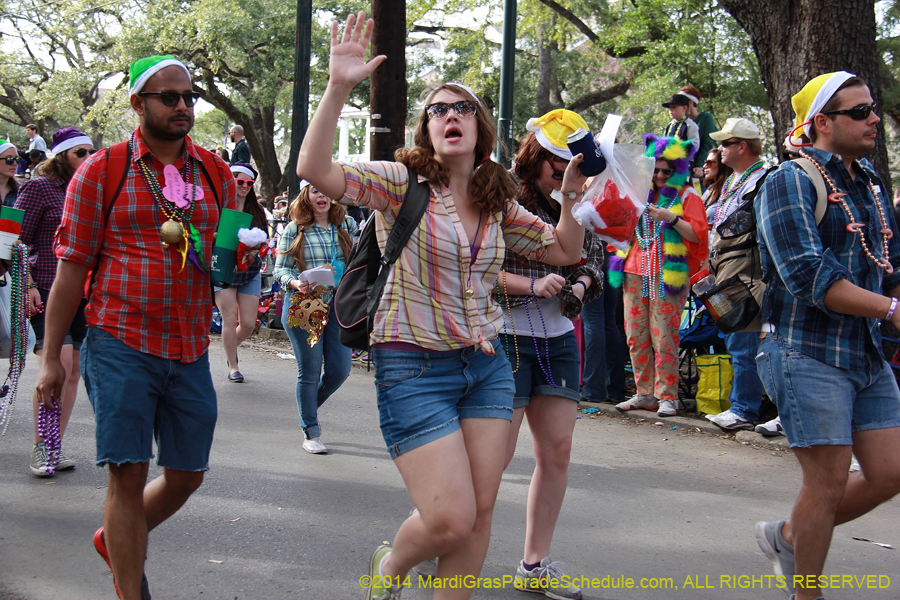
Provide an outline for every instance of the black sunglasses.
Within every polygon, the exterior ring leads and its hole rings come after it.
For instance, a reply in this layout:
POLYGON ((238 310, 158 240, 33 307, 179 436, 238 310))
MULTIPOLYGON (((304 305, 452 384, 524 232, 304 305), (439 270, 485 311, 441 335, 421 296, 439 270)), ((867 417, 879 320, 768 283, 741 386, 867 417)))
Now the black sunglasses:
POLYGON ((158 95, 165 106, 170 107, 177 107, 180 98, 184 101, 186 107, 193 107, 200 96, 200 92, 191 91, 182 93, 178 93, 173 91, 163 91, 161 92, 139 92, 138 95, 144 97, 152 95, 158 95))
POLYGON ((467 118, 475 115, 476 109, 471 101, 464 100, 453 103, 445 103, 441 102, 428 105, 425 108, 429 118, 437 120, 445 119, 448 115, 451 107, 459 118, 467 118))
POLYGON ((70 151, 78 158, 82 158, 89 154, 94 154, 94 149, 77 148, 70 151))
POLYGON ((730 141, 724 141, 720 142, 720 146, 727 147, 738 144, 746 140, 732 140, 730 141))
POLYGON ((862 104, 849 109, 840 110, 836 110, 820 113, 824 115, 838 115, 845 114, 854 120, 866 120, 874 110, 876 107, 876 102, 870 105, 862 104))
POLYGON ((16 164, 18 160, 18 158, 14 156, 8 156, 10 157, 5 157, 1 159, 0 160, 2 160, 8 165, 16 164))
POLYGON ((655 168, 654 171, 654 175, 661 174, 665 176, 670 176, 674 173, 674 169, 672 168, 655 168))

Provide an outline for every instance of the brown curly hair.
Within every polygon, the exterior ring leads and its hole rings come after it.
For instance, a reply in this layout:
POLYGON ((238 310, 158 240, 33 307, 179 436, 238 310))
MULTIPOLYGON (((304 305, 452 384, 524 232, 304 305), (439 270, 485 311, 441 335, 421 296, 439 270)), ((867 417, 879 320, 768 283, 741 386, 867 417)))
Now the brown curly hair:
MULTIPOLYGON (((315 222, 315 217, 309 195, 312 185, 306 185, 292 202, 289 208, 289 215, 299 231, 288 250, 292 255, 300 272, 306 270, 306 265, 303 259, 303 252, 305 241, 304 230, 310 228, 315 222)), ((338 227, 338 241, 344 256, 344 261, 348 260, 352 246, 352 240, 349 232, 341 226, 347 216, 346 207, 333 202, 328 214, 328 222, 338 227)))
MULTIPOLYGON (((461 96, 472 103, 476 107, 477 133, 478 138, 475 149, 475 171, 469 185, 469 193, 475 206, 485 211, 493 213, 502 210, 517 194, 516 186, 506 169, 500 164, 489 159, 490 155, 498 140, 493 120, 483 104, 474 96, 462 87, 452 84, 442 84, 426 92, 426 98, 441 90, 445 90, 461 96)), ((423 108, 418 117, 414 135, 415 148, 410 149, 402 148, 395 151, 395 160, 411 168, 431 182, 449 184, 449 170, 434 157, 434 148, 427 131, 428 119, 427 111, 423 108)))
POLYGON ((534 132, 530 132, 523 140, 516 156, 514 171, 521 185, 518 198, 518 202, 526 209, 533 212, 541 193, 535 184, 540 175, 544 162, 551 159, 553 155, 543 147, 537 139, 534 132))

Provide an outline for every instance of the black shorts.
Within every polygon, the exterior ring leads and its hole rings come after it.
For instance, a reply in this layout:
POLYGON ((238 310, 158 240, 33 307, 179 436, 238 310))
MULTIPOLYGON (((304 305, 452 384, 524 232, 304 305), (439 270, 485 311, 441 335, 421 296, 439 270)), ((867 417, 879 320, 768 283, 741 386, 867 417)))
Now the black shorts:
MULTIPOLYGON (((74 350, 79 351, 86 336, 87 326, 84 311, 86 304, 86 300, 82 298, 64 341, 64 345, 72 344, 74 350)), ((45 331, 45 312, 41 312, 34 315, 30 318, 30 322, 34 331, 36 341, 34 349, 35 353, 43 348, 43 342, 45 331)), ((49 296, 49 290, 37 288, 40 294, 41 300, 45 310, 49 296)))

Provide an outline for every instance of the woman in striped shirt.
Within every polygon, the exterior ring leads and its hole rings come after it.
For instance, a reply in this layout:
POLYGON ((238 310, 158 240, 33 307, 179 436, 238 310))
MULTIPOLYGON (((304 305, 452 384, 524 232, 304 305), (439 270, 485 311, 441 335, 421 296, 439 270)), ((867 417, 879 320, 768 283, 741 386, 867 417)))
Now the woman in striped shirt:
MULTIPOLYGON (((408 166, 430 187, 430 201, 425 214, 391 271, 377 311, 371 339, 382 433, 417 510, 402 524, 391 547, 383 545, 371 556, 368 598, 397 599, 408 571, 419 562, 438 555, 437 577, 477 576, 488 549, 493 508, 502 475, 514 393, 511 369, 497 339, 503 320, 499 306, 491 298, 506 248, 530 258, 558 265, 578 263, 585 232, 570 215, 574 201, 566 200, 558 228, 546 223, 514 202, 516 187, 504 168, 488 158, 497 138, 492 117, 477 96, 462 84, 443 84, 429 94, 414 133, 415 148, 398 150, 397 162, 331 163, 331 148, 340 111, 353 87, 371 73, 386 57, 379 56, 366 63, 364 54, 374 26, 361 15, 349 17, 342 39, 338 40, 338 23, 333 23, 329 82, 319 107, 310 124, 298 160, 297 172, 328 196, 373 209, 379 242, 383 244, 403 201, 409 183, 408 166)), ((473 589, 436 589, 434 598, 469 598, 473 589)), ((578 158, 565 175, 574 182, 578 158)))

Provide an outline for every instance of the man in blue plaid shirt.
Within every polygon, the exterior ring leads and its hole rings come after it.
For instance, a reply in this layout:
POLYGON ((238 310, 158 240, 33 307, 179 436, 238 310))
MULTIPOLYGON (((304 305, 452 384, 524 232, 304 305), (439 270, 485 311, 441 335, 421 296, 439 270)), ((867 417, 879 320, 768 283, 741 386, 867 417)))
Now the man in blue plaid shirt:
POLYGON ((796 163, 789 160, 767 178, 755 208, 762 265, 768 283, 761 312, 764 323, 757 359, 759 374, 768 395, 776 402, 785 432, 803 471, 803 484, 789 520, 756 524, 757 541, 797 600, 821 599, 817 578, 822 572, 835 526, 857 518, 900 492, 900 390, 881 352, 880 320, 888 320, 900 328, 900 237, 892 239, 896 229, 890 204, 880 179, 863 156, 875 147, 877 117, 869 88, 851 73, 839 72, 815 77, 791 100, 798 117, 788 142, 818 170, 813 178, 796 163), (823 220, 816 226, 817 178, 829 196, 823 220), (863 471, 848 474, 852 454, 856 455, 863 471))

